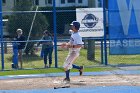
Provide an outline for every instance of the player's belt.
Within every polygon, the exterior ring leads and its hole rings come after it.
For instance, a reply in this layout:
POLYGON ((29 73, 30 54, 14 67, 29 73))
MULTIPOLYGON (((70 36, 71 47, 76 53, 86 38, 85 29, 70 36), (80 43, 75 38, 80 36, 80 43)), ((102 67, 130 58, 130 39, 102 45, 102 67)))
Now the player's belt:
POLYGON ((76 46, 77 45, 72 45, 72 48, 75 48, 76 46))
POLYGON ((75 45, 72 45, 72 48, 81 48, 75 45))

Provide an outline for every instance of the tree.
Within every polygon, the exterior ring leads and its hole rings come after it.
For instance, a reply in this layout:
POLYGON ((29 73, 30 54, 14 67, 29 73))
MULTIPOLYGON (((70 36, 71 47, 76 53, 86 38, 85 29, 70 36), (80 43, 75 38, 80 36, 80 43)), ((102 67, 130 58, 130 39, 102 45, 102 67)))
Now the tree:
MULTIPOLYGON (((47 29, 48 25, 46 17, 41 13, 37 13, 36 18, 35 16, 35 20, 33 20, 33 18, 35 14, 34 12, 21 12, 24 11, 31 11, 36 9, 37 8, 33 7, 32 2, 32 0, 19 0, 19 2, 17 2, 13 10, 15 11, 19 11, 18 12, 11 15, 10 14, 8 25, 8 32, 13 36, 14 36, 17 29, 20 28, 23 30, 23 35, 26 36, 27 39, 29 32, 30 31, 32 22, 33 22, 32 28, 32 32, 29 39, 32 40, 36 40, 40 38, 41 37, 44 30, 47 29)), ((32 50, 35 42, 32 42, 27 44, 27 48, 25 49, 25 53, 27 54, 32 53, 32 50)))

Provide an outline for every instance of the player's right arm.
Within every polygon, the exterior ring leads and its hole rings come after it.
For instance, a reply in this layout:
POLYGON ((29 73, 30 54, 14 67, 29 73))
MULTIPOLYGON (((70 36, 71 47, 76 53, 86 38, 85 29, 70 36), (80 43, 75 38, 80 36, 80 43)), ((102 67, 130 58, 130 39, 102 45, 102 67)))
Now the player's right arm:
POLYGON ((63 43, 59 46, 61 46, 61 48, 67 48, 68 44, 69 43, 63 43))

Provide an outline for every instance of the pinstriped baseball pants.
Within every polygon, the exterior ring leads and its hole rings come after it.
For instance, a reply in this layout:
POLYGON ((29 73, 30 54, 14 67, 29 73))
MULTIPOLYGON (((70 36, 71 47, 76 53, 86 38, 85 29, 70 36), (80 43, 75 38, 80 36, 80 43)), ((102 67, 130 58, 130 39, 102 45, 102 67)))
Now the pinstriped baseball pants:
POLYGON ((74 62, 79 56, 80 49, 74 49, 76 50, 69 49, 69 53, 63 65, 64 68, 68 70, 71 69, 72 69, 72 65, 74 62))

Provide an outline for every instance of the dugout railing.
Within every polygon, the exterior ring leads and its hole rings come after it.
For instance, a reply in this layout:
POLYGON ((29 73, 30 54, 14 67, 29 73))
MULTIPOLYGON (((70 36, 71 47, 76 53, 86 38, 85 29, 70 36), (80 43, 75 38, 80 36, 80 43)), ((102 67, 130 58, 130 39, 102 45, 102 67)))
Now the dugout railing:
MULTIPOLYGON (((78 58, 77 63, 81 65, 83 65, 83 63, 86 67, 99 66, 99 65, 104 63, 102 63, 103 61, 102 56, 103 51, 99 51, 102 50, 103 46, 103 42, 100 41, 100 39, 96 39, 90 38, 91 39, 85 38, 83 41, 85 42, 84 46, 83 46, 81 54, 81 57, 78 58), (95 42, 95 60, 87 60, 87 53, 88 43, 87 41, 89 40, 94 40, 95 42), (83 62, 78 62, 78 61, 82 61, 83 62)), ((34 43, 34 46, 32 48, 30 53, 28 54, 25 53, 25 49, 23 49, 23 54, 22 58, 23 68, 21 69, 44 69, 44 65, 43 58, 41 56, 41 49, 42 49, 41 45, 38 47, 36 46, 38 42, 42 41, 40 40, 29 40, 28 43, 34 43)), ((6 38, 4 42, 3 41, 4 47, 3 45, 4 49, 4 70, 20 70, 20 62, 18 60, 18 54, 16 54, 18 49, 14 50, 14 44, 19 42, 17 41, 8 41, 10 40, 8 38, 6 42, 6 38), (15 61, 17 62, 18 61, 19 68, 16 68, 12 67, 12 64, 16 62, 15 61)), ((64 49, 60 47, 61 44, 65 42, 67 42, 69 41, 68 37, 67 39, 58 39, 57 44, 58 61, 58 67, 62 67, 63 63, 64 62, 66 57, 68 53, 68 49, 64 49)), ((55 68, 55 58, 54 51, 53 49, 52 68, 55 68)), ((21 41, 24 42, 28 42, 26 41, 21 41)))

